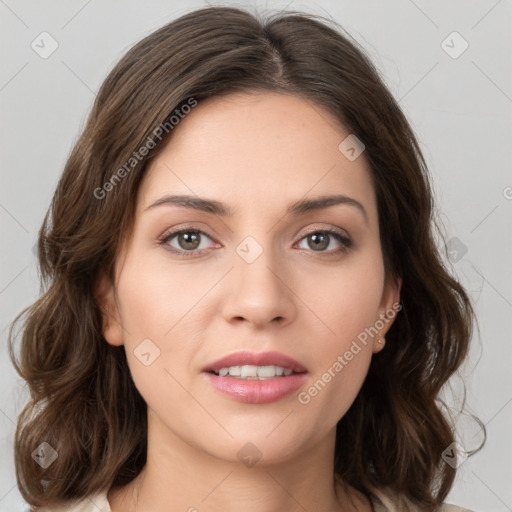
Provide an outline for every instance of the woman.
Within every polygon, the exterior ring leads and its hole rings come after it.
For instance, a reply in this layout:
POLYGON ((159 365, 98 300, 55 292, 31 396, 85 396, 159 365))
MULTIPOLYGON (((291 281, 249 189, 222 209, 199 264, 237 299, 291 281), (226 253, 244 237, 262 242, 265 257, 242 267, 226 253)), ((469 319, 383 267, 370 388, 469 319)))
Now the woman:
POLYGON ((67 163, 39 237, 39 256, 46 292, 26 312, 19 363, 10 349, 14 364, 32 390, 32 399, 19 417, 15 448, 18 484, 23 497, 37 510, 132 512, 231 510, 344 512, 462 510, 443 503, 453 483, 457 468, 454 426, 438 404, 439 391, 466 358, 474 314, 464 289, 446 272, 432 233, 433 205, 426 165, 410 126, 369 60, 355 42, 317 17, 299 13, 281 13, 262 21, 240 8, 212 7, 188 13, 145 38, 124 56, 102 85, 86 126, 67 163))

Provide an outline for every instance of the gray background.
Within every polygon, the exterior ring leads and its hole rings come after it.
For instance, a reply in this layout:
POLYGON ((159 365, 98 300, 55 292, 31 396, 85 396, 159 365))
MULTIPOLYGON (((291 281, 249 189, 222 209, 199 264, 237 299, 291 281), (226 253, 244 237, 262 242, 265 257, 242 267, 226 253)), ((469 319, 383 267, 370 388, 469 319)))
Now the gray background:
MULTIPOLYGON (((312 2, 277 2, 266 7, 296 9, 332 17, 363 44, 410 120, 430 167, 454 272, 468 288, 475 302, 481 336, 475 335, 469 360, 460 375, 467 383, 469 411, 479 416, 489 429, 486 448, 462 464, 448 501, 479 511, 512 511, 512 443, 510 437, 512 422, 512 372, 508 371, 512 362, 512 289, 509 269, 512 258, 512 231, 509 226, 512 211, 511 134, 511 33, 512 8, 510 0, 460 1, 324 1, 312 2), (470 46, 455 58, 465 44, 455 36, 447 37, 456 30, 470 46)), ((2 511, 24 510, 24 503, 16 487, 13 467, 13 440, 16 418, 27 398, 27 391, 10 364, 6 344, 7 328, 16 313, 36 299, 40 287, 33 250, 38 230, 69 152, 80 131, 95 94, 110 69, 131 45, 172 19, 197 7, 206 6, 205 2, 65 0, 55 1, 0 0, 0 106, 1 154, 0 221, 2 248, 0 255, 0 382, 3 392, 0 399, 0 507, 2 511), (43 59, 30 45, 45 30, 59 43, 55 53, 43 59)), ((457 427, 461 445, 470 450, 480 443, 478 431, 463 415, 457 427)), ((461 378, 451 380, 452 395, 446 395, 450 404, 460 404, 461 378)), ((261 11, 266 3, 225 2, 221 5, 257 6, 261 11)))

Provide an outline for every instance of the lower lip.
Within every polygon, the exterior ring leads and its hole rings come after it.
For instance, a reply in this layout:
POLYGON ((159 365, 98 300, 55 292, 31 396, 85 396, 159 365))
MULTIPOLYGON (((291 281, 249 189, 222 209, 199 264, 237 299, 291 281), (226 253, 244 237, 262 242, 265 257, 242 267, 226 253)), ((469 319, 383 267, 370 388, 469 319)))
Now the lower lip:
POLYGON ((204 372, 204 373, 214 387, 222 393, 229 396, 235 400, 246 403, 257 404, 262 404, 274 402, 288 395, 299 388, 304 382, 306 378, 307 372, 295 374, 285 377, 278 377, 264 380, 254 379, 239 379, 235 377, 222 377, 212 373, 204 372))

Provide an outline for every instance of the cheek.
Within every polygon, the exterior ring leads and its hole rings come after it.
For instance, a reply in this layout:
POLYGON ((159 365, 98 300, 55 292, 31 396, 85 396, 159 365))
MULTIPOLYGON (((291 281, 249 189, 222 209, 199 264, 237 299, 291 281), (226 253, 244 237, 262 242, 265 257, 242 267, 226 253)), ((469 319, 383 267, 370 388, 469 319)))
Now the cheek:
POLYGON ((371 335, 373 326, 378 319, 378 312, 382 297, 384 274, 383 265, 376 252, 366 258, 362 258, 352 265, 329 271, 329 275, 316 274, 316 284, 322 283, 322 293, 316 293, 314 299, 314 312, 321 319, 323 326, 323 335, 319 336, 312 352, 312 367, 314 371, 308 385, 298 397, 299 403, 311 409, 312 414, 321 416, 328 424, 335 424, 347 411, 355 399, 365 379, 372 356, 373 339, 371 335))
POLYGON ((197 266, 192 270, 175 266, 171 269, 164 262, 146 261, 127 262, 119 279, 118 292, 121 302, 121 313, 123 325, 129 333, 129 338, 132 343, 140 339, 149 338, 154 339, 156 343, 166 346, 173 340, 173 347, 180 341, 176 339, 177 332, 182 332, 185 326, 190 324, 190 319, 194 314, 194 310, 201 310, 201 301, 212 285, 214 276, 202 275, 202 270, 197 266))
MULTIPOLYGON (((323 342, 319 345, 332 355, 333 351, 344 351, 350 346, 350 342, 367 329, 374 325, 378 318, 379 308, 381 304, 384 285, 384 268, 377 246, 374 251, 368 251, 364 254, 354 254, 351 260, 338 267, 327 268, 316 274, 314 278, 316 292, 312 300, 314 311, 317 317, 321 319, 324 325, 324 330, 323 342)), ((309 287, 314 282, 310 278, 309 287)))
POLYGON ((171 273, 168 267, 159 263, 153 264, 134 258, 125 262, 118 284, 119 305, 127 360, 136 386, 149 404, 155 388, 169 388, 170 377, 166 370, 186 376, 201 342, 197 325, 194 319, 201 310, 201 299, 211 286, 212 277, 198 275, 200 271, 193 273, 174 269, 171 273))

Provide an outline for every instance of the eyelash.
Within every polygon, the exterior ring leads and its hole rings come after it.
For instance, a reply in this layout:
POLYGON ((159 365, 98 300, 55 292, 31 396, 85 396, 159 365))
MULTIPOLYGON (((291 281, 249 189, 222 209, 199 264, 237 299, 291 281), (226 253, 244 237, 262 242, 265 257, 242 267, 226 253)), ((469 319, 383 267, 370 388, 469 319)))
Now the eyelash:
MULTIPOLYGON (((213 238, 205 231, 195 228, 183 228, 169 233, 165 233, 158 241, 158 245, 164 247, 164 249, 176 255, 188 257, 194 256, 199 254, 205 249, 183 250, 179 250, 169 246, 165 247, 172 238, 183 233, 194 233, 204 235, 213 240, 213 238)), ((301 241, 311 235, 321 233, 331 235, 341 243, 341 248, 333 251, 315 251, 311 250, 312 253, 324 254, 328 256, 334 256, 348 251, 352 245, 352 241, 337 230, 330 228, 325 229, 319 229, 311 231, 305 234, 300 240, 301 241)))

